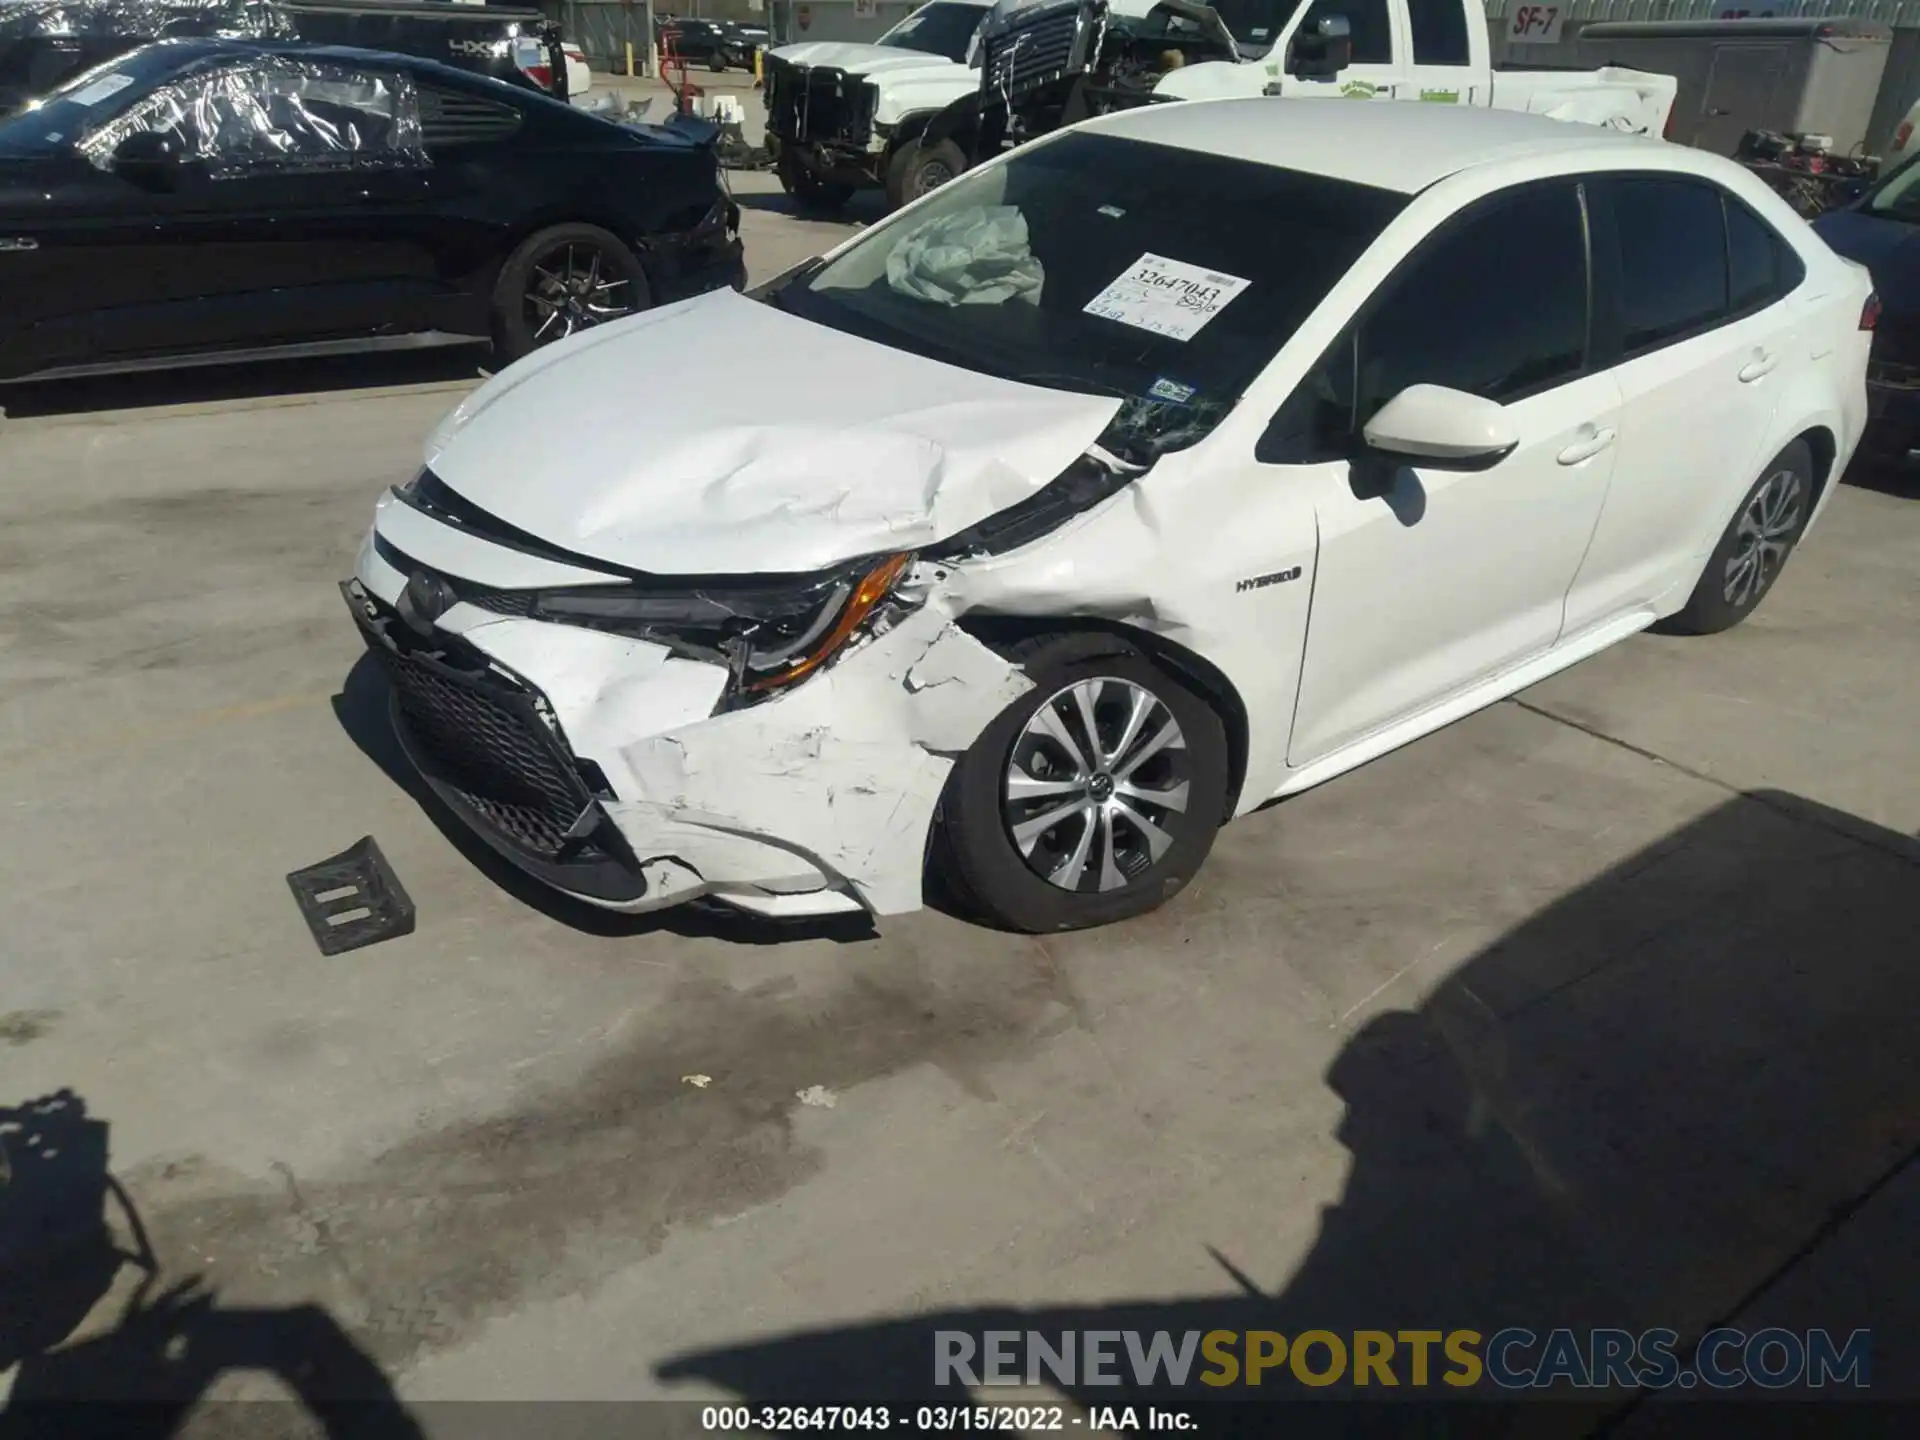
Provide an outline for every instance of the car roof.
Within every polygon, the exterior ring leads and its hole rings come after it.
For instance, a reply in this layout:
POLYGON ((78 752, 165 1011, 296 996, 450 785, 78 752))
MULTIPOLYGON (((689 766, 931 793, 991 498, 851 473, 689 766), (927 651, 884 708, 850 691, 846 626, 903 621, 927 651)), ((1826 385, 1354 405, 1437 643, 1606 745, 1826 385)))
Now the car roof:
POLYGON ((1610 148, 1640 164, 1672 156, 1676 146, 1602 127, 1509 111, 1432 104, 1351 102, 1317 99, 1252 98, 1190 101, 1121 111, 1087 122, 1082 128, 1168 146, 1339 179, 1412 195, 1464 169, 1561 153, 1574 161, 1589 156, 1602 165, 1610 148))

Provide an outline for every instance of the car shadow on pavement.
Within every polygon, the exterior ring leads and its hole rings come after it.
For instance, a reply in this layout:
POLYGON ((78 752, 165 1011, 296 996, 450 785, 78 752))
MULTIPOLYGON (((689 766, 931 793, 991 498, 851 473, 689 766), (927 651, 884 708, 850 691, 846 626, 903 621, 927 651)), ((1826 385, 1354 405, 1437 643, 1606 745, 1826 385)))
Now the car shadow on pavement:
MULTIPOLYGON (((1349 1036, 1324 1076, 1345 1109, 1336 1135, 1352 1159, 1342 1197, 1322 1212, 1317 1240, 1282 1287, 1264 1290, 1211 1247, 1227 1237, 1192 1234, 1225 1272, 1217 1293, 1082 1305, 958 1308, 703 1348, 658 1365, 660 1379, 717 1385, 748 1403, 969 1403, 966 1390, 934 1384, 937 1333, 965 1332, 979 1364, 986 1331, 1040 1332, 1056 1348, 1063 1332, 1173 1332, 1330 1333, 1528 1329, 1543 1339, 1557 1327, 1671 1328, 1682 1360, 1712 1326, 1872 1329, 1869 1398, 1920 1398, 1920 1087, 1914 1072, 1915 1015, 1920 1015, 1920 875, 1907 839, 1798 798, 1760 792, 1735 798, 1555 902, 1439 980, 1416 1008, 1376 1012, 1349 1036)), ((1548 1393, 1565 1404, 1432 1423, 1418 1434, 1487 1434, 1545 1419, 1528 1433, 1583 1433, 1603 1424, 1629 1436, 1687 1409, 1624 1386, 1580 1397, 1563 1382, 1548 1393)), ((1194 1384, 1209 1364, 1197 1355, 1186 1388, 1048 1381, 1081 1406, 1233 1398, 1378 1400, 1343 1377, 1310 1391, 1281 1364, 1258 1390, 1194 1384)), ((1179 1154, 1136 1156, 1137 1165, 1211 1165, 1221 1187, 1243 1186, 1248 1232, 1291 1228, 1284 1212, 1263 1223, 1256 1170, 1238 1153, 1190 1155, 1177 1120, 1158 1112, 1179 1154)), ((1428 1389, 1412 1386, 1408 1346, 1397 1345, 1393 1401, 1495 1397, 1438 1383, 1447 1366, 1436 1343, 1428 1389)), ((1301 1421, 1347 1435, 1365 1430, 1347 1406, 1312 1406, 1236 1433, 1302 1433, 1301 1421)), ((1197 1079, 1219 1071, 1204 1034, 1184 1051, 1197 1079)), ((1074 1275, 1097 1274, 1099 1240, 1066 1258, 1074 1275)), ((1129 1377, 1128 1347, 1111 1335, 1112 1373, 1129 1377)), ((1405 1410, 1380 1433, 1416 1434, 1405 1410)), ((1008 1393, 980 1385, 971 1401, 990 1404, 1008 1393)), ((1331 1352, 1316 1345, 1310 1369, 1326 1372, 1331 1352)), ((1098 1233, 1098 1215, 1065 1230, 1098 1233)), ((1217 1114, 1195 1131, 1226 1133, 1217 1114)), ((1538 1344, 1509 1358, 1538 1361, 1538 1344)))
POLYGON ((771 945, 813 939, 856 944, 878 938, 873 921, 865 912, 777 921, 747 914, 717 902, 694 902, 640 915, 622 914, 577 901, 537 881, 510 863, 474 834, 425 783, 401 747, 391 724, 388 683, 373 655, 362 654, 331 701, 336 718, 353 743, 397 785, 409 795, 452 846, 479 871, 517 901, 573 929, 601 937, 636 937, 661 932, 690 937, 714 938, 737 944, 771 945))
POLYGON ((0 414, 16 419, 228 402, 389 387, 447 383, 481 379, 488 355, 482 347, 460 346, 442 348, 200 367, 0 385, 0 414))
MULTIPOLYGON (((133 1200, 108 1169, 108 1124, 89 1115, 83 1098, 66 1091, 0 1108, 0 1376, 16 1365, 9 1392, 0 1403, 0 1438, 75 1436, 156 1439, 176 1435, 223 1377, 242 1371, 274 1376, 332 1440, 418 1440, 423 1434, 380 1368, 325 1309, 312 1305, 277 1308, 229 1308, 193 1277, 170 1278, 154 1253, 133 1200)), ((256 1412, 240 1428, 253 1434, 263 1416, 256 1412)))

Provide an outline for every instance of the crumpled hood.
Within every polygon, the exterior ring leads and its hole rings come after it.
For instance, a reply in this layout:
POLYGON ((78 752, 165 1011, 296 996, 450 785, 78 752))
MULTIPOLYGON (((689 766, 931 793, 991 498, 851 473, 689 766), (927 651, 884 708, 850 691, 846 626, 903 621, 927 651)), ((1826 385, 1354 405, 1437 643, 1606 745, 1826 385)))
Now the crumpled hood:
POLYGON ((902 48, 850 42, 814 41, 784 46, 769 52, 772 56, 795 65, 834 67, 868 78, 907 71, 946 70, 969 75, 968 68, 941 55, 902 48))
POLYGON ((822 327, 731 291, 721 291, 634 317, 543 350, 500 373, 453 410, 428 442, 426 462, 448 486, 494 516, 566 550, 632 569, 665 574, 804 572, 870 553, 915 548, 947 537, 1033 494, 1087 450, 1117 412, 1120 401, 1016 383, 949 366, 822 327))

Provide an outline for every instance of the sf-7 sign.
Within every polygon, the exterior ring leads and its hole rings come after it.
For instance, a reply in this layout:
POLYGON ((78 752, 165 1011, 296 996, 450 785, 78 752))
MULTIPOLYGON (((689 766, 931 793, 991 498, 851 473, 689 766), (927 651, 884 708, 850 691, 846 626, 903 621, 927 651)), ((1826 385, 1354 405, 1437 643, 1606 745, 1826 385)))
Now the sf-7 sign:
POLYGON ((1513 42, 1554 44, 1560 42, 1564 21, 1565 7, 1560 5, 1521 4, 1512 13, 1509 29, 1509 40, 1513 42))

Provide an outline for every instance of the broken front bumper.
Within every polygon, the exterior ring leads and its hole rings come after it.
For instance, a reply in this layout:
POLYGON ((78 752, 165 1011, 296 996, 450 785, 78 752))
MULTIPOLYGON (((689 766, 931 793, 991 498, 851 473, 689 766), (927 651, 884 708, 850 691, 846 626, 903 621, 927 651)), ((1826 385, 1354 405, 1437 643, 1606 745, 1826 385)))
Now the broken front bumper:
POLYGON ((440 800, 496 851, 550 885, 601 904, 625 906, 645 899, 650 888, 639 864, 601 807, 594 772, 582 766, 546 717, 551 713, 544 696, 492 667, 481 651, 459 639, 414 624, 407 613, 376 600, 357 579, 340 587, 363 637, 389 679, 393 727, 405 754, 440 800))
POLYGON ((446 806, 499 853, 539 880, 589 903, 628 912, 652 910, 707 894, 755 913, 787 916, 865 909, 884 915, 918 909, 933 815, 953 761, 1029 682, 1023 674, 957 628, 937 605, 925 604, 782 696, 744 709, 720 710, 726 671, 639 640, 503 613, 462 599, 428 621, 406 598, 443 577, 370 537, 345 593, 364 636, 392 682, 396 727, 409 756, 446 806))
POLYGON ((663 234, 642 239, 641 246, 652 259, 649 274, 656 304, 666 304, 721 288, 744 289, 747 275, 743 243, 739 234, 740 209, 730 196, 721 196, 698 226, 683 234, 663 234))

